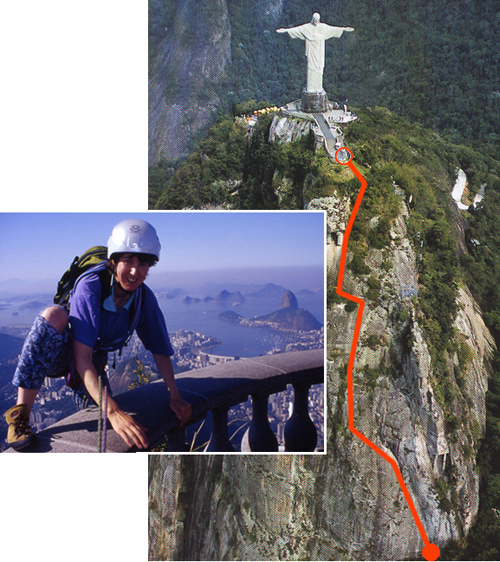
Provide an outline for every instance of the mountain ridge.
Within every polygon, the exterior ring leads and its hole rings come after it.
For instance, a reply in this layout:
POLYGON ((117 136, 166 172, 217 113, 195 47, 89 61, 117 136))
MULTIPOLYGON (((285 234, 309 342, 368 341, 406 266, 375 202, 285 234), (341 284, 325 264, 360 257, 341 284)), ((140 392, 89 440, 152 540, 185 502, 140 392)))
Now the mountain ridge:
POLYGON ((265 325, 272 328, 278 328, 282 330, 298 331, 302 331, 306 332, 321 329, 322 325, 309 311, 299 308, 296 296, 290 291, 286 291, 282 298, 279 309, 271 313, 252 318, 246 318, 232 311, 226 311, 219 314, 219 318, 226 321, 235 322, 247 326, 260 326, 265 325))

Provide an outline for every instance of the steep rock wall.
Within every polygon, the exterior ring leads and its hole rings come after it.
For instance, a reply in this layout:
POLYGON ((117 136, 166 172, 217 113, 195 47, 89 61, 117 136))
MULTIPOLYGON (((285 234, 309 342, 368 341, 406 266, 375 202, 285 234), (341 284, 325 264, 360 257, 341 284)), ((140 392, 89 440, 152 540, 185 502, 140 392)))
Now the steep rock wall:
MULTIPOLYGON (((174 511, 175 524, 159 523, 164 530, 154 528, 154 536, 172 536, 179 523, 183 525, 182 540, 172 543, 168 559, 233 560, 283 560, 404 559, 420 557, 423 543, 391 466, 348 431, 345 374, 345 366, 351 345, 356 313, 341 303, 328 312, 328 424, 327 455, 321 456, 184 457, 177 468, 184 476, 177 497, 190 499, 179 501, 174 511)), ((420 326, 418 302, 406 288, 416 285, 416 253, 406 233, 407 206, 402 199, 400 215, 393 221, 389 245, 382 250, 371 250, 366 260, 371 276, 381 282, 375 299, 370 292, 367 276, 346 276, 343 289, 367 301, 354 370, 355 426, 397 461, 430 540, 441 546, 466 534, 478 509, 478 478, 474 459, 485 418, 484 398, 493 342, 481 319, 481 313, 465 285, 458 293, 459 312, 455 323, 458 345, 449 347, 447 361, 457 374, 452 403, 446 403, 432 367, 432 359, 420 326), (450 429, 450 415, 461 421, 450 429)), ((340 217, 329 217, 334 230, 348 209, 348 202, 334 199, 317 203, 339 211, 340 217)), ((174 460, 163 457, 164 468, 157 471, 159 480, 174 460)), ((340 247, 333 243, 331 254, 337 264, 340 247)))
POLYGON ((168 462, 163 462, 166 457, 156 456, 150 456, 148 471, 149 497, 149 560, 168 560, 176 545, 181 539, 183 526, 180 520, 182 516, 179 496, 182 480, 180 468, 180 457, 170 457, 168 462))
MULTIPOLYGON (((466 287, 459 290, 458 301, 460 311, 456 321, 456 327, 463 342, 469 342, 470 358, 463 376, 465 384, 454 388, 455 400, 443 412, 442 401, 436 395, 437 385, 424 335, 418 323, 418 305, 405 290, 409 286, 416 286, 416 258, 412 245, 406 237, 405 216, 408 210, 402 202, 402 213, 394 222, 391 234, 392 241, 388 249, 371 251, 366 261, 371 270, 371 276, 382 281, 377 303, 370 302, 367 284, 359 278, 347 278, 345 289, 352 294, 362 296, 367 301, 355 364, 355 416, 357 428, 397 460, 431 540, 442 545, 452 538, 458 538, 468 531, 478 508, 478 478, 473 457, 485 421, 485 395, 488 370, 494 343, 482 320, 480 312, 466 287), (450 411, 462 421, 461 427, 446 432, 448 418, 450 411), (382 264, 393 264, 388 272, 382 264)), ((384 557, 394 552, 393 556, 407 558, 419 540, 412 518, 401 517, 406 510, 405 502, 393 477, 389 477, 377 493, 376 480, 381 476, 378 467, 375 475, 366 462, 366 451, 350 448, 351 437, 341 430, 334 441, 335 451, 357 465, 359 485, 366 485, 365 494, 383 515, 384 530, 373 544, 377 556, 384 557), (399 536, 405 545, 393 540, 399 536)), ((346 315, 344 303, 328 312, 328 341, 330 357, 338 355, 329 366, 335 385, 341 385, 337 374, 351 340, 344 335, 353 333, 356 311, 346 315)), ((337 395, 336 420, 345 420, 345 402, 337 395)), ((456 368, 461 367, 457 353, 450 353, 447 360, 456 368)))
MULTIPOLYGON (((171 4, 175 14, 173 27, 165 30, 165 37, 152 64, 149 79, 149 165, 156 164, 161 158, 176 159, 187 154, 190 144, 197 133, 213 121, 214 112, 221 106, 221 99, 218 94, 219 88, 225 84, 231 63, 231 24, 226 0, 172 0, 171 4)), ((266 16, 278 20, 283 12, 283 0, 264 0, 259 3, 259 8, 266 16)))
POLYGON ((209 123, 214 110, 219 106, 220 100, 217 94, 217 87, 224 81, 227 67, 231 59, 231 31, 226 0, 212 0, 203 4, 201 13, 199 3, 192 0, 178 0, 175 6, 175 15, 173 28, 166 31, 166 35, 152 68, 149 79, 149 163, 154 164, 162 158, 175 159, 186 153, 189 141, 194 134, 209 123))

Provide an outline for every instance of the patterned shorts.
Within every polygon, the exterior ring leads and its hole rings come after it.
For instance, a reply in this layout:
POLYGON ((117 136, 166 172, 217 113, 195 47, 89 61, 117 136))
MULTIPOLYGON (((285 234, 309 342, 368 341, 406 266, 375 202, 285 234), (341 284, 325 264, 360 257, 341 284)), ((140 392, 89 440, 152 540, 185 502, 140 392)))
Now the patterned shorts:
MULTIPOLYGON (((13 380, 13 385, 28 389, 40 389, 46 377, 66 377, 68 386, 73 390, 75 404, 80 410, 94 403, 89 395, 74 366, 73 347, 69 326, 60 334, 43 316, 38 315, 35 320, 23 346, 13 380)), ((93 362, 108 387, 105 369, 107 362, 107 352, 96 352, 93 356, 93 362)))
POLYGON ((72 349, 70 332, 68 326, 61 334, 42 316, 38 315, 35 320, 23 346, 13 380, 13 385, 28 389, 40 389, 45 377, 63 376, 68 374, 71 349, 72 349))

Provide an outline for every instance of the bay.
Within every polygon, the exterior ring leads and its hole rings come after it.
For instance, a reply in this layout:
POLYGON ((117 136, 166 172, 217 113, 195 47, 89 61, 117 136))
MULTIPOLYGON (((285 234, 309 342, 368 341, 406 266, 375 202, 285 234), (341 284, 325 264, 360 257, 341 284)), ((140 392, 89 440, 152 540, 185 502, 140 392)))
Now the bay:
MULTIPOLYGON (((276 332, 266 328, 243 327, 237 324, 219 319, 219 314, 228 310, 232 310, 244 317, 250 318, 270 313, 278 309, 280 305, 280 299, 252 298, 239 305, 224 304, 203 301, 187 303, 181 297, 170 299, 159 299, 159 304, 164 314, 170 334, 180 330, 188 330, 215 337, 222 341, 223 345, 213 348, 212 352, 218 355, 250 357, 260 355, 294 342, 296 338, 292 335, 276 332)), ((30 325, 38 313, 51 303, 52 295, 31 295, 26 297, 13 299, 0 299, 0 327, 16 325, 30 325)), ((324 325, 324 308, 323 295, 315 293, 298 297, 299 306, 308 310, 324 325)))

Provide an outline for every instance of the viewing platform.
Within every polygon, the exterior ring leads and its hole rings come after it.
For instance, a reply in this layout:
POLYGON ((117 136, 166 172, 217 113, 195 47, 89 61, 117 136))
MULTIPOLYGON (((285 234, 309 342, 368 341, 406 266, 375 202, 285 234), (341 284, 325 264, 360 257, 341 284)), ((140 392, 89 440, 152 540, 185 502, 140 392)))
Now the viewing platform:
POLYGON ((286 116, 302 119, 311 122, 312 129, 317 143, 323 145, 327 153, 332 160, 335 160, 335 155, 338 149, 345 145, 344 133, 340 125, 346 125, 357 120, 358 116, 349 111, 347 106, 339 106, 339 104, 328 102, 326 111, 322 112, 306 112, 301 109, 301 101, 297 100, 288 104, 281 108, 281 113, 286 116))
MULTIPOLYGON (((333 103, 329 102, 327 111, 321 113, 329 124, 336 125, 344 125, 356 121, 359 117, 348 110, 348 109, 333 103)), ((315 121, 315 114, 306 112, 301 109, 301 100, 297 100, 287 104, 281 108, 281 114, 289 116, 314 121, 315 121)))
MULTIPOLYGON (((268 396, 283 391, 291 384, 294 389, 294 410, 285 427, 285 452, 314 452, 318 433, 308 413, 308 392, 312 385, 325 383, 324 350, 316 350, 296 351, 273 355, 247 358, 194 370, 176 376, 177 385, 182 397, 192 405, 192 415, 190 425, 205 419, 210 412, 212 423, 212 436, 206 452, 229 452, 235 451, 229 439, 228 426, 228 409, 252 398, 252 418, 246 439, 252 452, 278 452, 278 441, 270 427, 267 414, 268 396)), ((170 398, 169 393, 163 381, 156 381, 116 396, 115 400, 124 411, 132 415, 147 431, 150 449, 167 442, 167 452, 187 452, 185 433, 187 428, 179 428, 177 419, 169 406, 170 398)), ((98 452, 98 408, 95 406, 74 414, 39 432, 37 445, 29 451, 48 453, 75 452, 98 452)), ((136 447, 129 448, 113 430, 108 421, 106 431, 106 453, 139 452, 136 447)), ((4 453, 15 453, 10 447, 4 453)))

